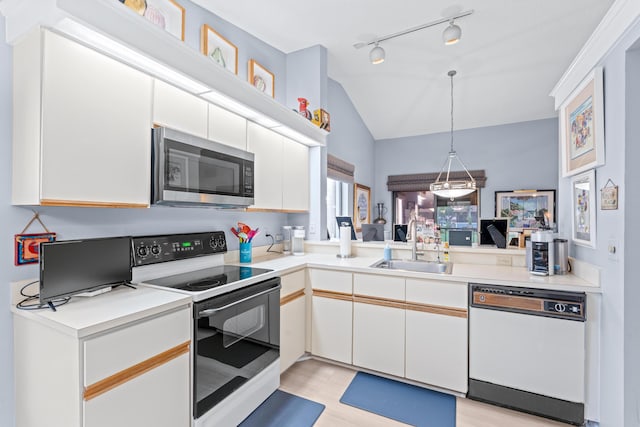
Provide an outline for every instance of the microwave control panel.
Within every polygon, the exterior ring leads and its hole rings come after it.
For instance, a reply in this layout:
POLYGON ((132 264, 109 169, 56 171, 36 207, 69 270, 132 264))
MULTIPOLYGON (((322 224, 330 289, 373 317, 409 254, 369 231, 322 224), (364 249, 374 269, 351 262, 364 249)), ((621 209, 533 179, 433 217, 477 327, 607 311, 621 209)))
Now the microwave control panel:
POLYGON ((134 237, 132 241, 133 266, 139 266, 171 261, 193 258, 200 256, 209 255, 220 253, 225 253, 227 250, 225 235, 223 231, 213 231, 215 232, 180 234, 134 237))

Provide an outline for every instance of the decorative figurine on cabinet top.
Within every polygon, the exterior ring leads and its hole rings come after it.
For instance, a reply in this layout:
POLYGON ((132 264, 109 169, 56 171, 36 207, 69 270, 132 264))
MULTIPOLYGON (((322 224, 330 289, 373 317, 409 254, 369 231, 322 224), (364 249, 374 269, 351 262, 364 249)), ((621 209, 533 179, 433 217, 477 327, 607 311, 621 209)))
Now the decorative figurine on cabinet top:
POLYGON ((307 109, 309 103, 307 99, 302 97, 297 99, 299 103, 299 109, 298 113, 309 120, 313 119, 312 118, 312 114, 311 111, 307 109))
POLYGON ((312 123, 318 126, 322 129, 325 129, 328 133, 330 130, 330 116, 328 112, 322 109, 318 109, 314 111, 313 116, 312 123))

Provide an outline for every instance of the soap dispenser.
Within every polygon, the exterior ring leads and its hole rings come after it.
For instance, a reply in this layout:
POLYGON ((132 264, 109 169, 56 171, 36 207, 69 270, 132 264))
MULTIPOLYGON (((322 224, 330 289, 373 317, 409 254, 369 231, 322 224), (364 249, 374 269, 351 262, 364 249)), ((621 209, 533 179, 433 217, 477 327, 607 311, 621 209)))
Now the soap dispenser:
POLYGON ((390 261, 391 259, 391 249, 388 243, 387 243, 384 248, 383 255, 384 260, 386 261, 390 261))

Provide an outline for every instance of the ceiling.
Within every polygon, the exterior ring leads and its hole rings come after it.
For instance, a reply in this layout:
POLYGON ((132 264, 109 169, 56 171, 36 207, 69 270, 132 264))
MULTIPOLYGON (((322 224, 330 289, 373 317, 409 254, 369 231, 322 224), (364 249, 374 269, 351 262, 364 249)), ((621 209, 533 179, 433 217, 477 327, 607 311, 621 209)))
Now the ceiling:
POLYGON ((328 76, 342 85, 370 131, 376 140, 446 131, 450 130, 450 80, 446 73, 452 69, 458 70, 454 80, 454 129, 465 129, 555 117, 554 104, 549 94, 605 14, 614 0, 570 0, 554 1, 488 0, 460 3, 443 0, 405 0, 401 2, 378 0, 326 0, 316 3, 298 0, 236 1, 194 0, 200 5, 285 53, 320 44, 328 49, 328 76), (386 61, 378 66, 369 62, 370 47, 354 48, 355 44, 437 20, 472 8, 473 14, 455 21, 462 29, 462 40, 455 45, 445 46, 441 35, 447 24, 441 24, 381 43, 386 52, 386 61))

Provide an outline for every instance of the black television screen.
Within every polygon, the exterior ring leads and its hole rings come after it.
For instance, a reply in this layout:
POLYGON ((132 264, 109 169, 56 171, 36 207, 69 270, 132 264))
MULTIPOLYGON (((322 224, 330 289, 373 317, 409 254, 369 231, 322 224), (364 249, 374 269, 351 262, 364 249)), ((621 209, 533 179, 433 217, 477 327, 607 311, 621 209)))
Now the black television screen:
POLYGON ((131 262, 131 245, 129 237, 115 237, 113 238, 102 238, 51 242, 41 244, 40 251, 40 273, 39 296, 41 305, 51 301, 83 292, 96 290, 105 287, 127 283, 132 279, 131 262))
POLYGON ((508 218, 494 218, 490 219, 480 219, 480 245, 495 245, 497 244, 493 239, 487 228, 490 225, 494 225, 495 228, 503 235, 506 241, 508 234, 508 218))

